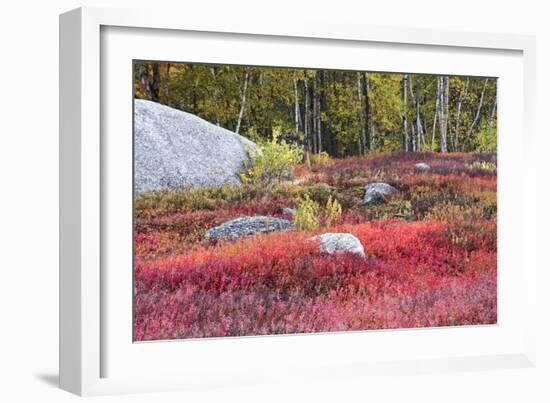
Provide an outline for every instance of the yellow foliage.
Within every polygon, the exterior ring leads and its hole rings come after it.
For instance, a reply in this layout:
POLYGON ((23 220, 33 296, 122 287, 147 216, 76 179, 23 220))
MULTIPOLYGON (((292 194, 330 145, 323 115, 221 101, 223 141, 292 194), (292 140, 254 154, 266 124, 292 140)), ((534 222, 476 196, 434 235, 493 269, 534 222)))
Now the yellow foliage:
POLYGON ((312 200, 306 195, 304 199, 300 203, 297 208, 296 213, 294 217, 294 224, 297 229, 302 230, 308 231, 317 229, 319 226, 319 221, 317 216, 319 211, 319 206, 316 202, 312 200))
POLYGON ((328 153, 324 151, 322 153, 316 154, 307 155, 306 162, 307 166, 317 165, 318 166, 325 166, 330 165, 332 164, 332 160, 328 153))
POLYGON ((331 195, 326 203, 325 210, 326 222, 326 226, 331 226, 334 221, 342 214, 342 208, 340 204, 337 199, 333 199, 331 195))
POLYGON ((482 171, 493 174, 497 172, 497 168, 496 164, 490 162, 480 161, 476 161, 472 163, 467 165, 467 168, 472 171, 482 171))

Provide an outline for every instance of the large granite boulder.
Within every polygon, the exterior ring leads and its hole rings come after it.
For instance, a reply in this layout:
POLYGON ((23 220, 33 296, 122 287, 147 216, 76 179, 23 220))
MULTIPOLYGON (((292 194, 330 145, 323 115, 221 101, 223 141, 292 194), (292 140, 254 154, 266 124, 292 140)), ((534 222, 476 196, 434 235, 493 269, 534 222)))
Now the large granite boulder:
POLYGON ((418 173, 419 172, 425 173, 430 171, 431 170, 431 166, 426 163, 419 163, 415 164, 415 169, 418 173))
POLYGON ((206 235, 206 239, 211 240, 234 240, 241 237, 250 236, 260 233, 269 233, 277 231, 284 231, 293 227, 292 222, 288 220, 269 216, 251 216, 249 217, 243 217, 226 222, 217 227, 209 229, 206 235))
POLYGON ((254 143, 235 133, 210 123, 195 115, 177 110, 154 102, 135 99, 134 104, 134 149, 135 165, 134 194, 163 189, 177 189, 183 187, 221 186, 227 184, 241 185, 240 174, 244 163, 249 157, 248 149, 257 149, 254 143))
POLYGON ((363 257, 365 256, 364 249, 358 238, 349 233, 327 233, 314 237, 309 240, 319 241, 319 250, 324 253, 332 254, 341 253, 352 253, 363 257))
POLYGON ((390 185, 386 183, 373 183, 366 186, 364 195, 363 200, 363 204, 366 205, 381 204, 385 203, 387 196, 397 192, 397 189, 390 185))

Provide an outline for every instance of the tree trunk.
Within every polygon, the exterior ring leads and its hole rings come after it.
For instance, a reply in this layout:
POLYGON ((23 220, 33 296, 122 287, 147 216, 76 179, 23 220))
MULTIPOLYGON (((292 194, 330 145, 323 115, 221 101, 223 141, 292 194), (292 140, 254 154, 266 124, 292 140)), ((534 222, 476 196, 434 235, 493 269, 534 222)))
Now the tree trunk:
POLYGON ((491 125, 494 126, 496 118, 497 110, 498 90, 498 83, 499 82, 495 83, 495 98, 491 113, 490 122, 491 125))
POLYGON ((488 77, 487 79, 485 79, 481 94, 479 103, 474 120, 472 122, 469 128, 467 137, 468 141, 470 141, 472 132, 479 119, 481 110, 483 105, 484 97, 488 81, 488 77))
POLYGON ((242 88, 241 91, 241 98, 240 102, 241 104, 239 113, 235 133, 239 134, 241 124, 243 115, 244 113, 246 102, 246 95, 249 78, 249 71, 248 67, 245 71, 245 75, 242 88))
POLYGON ((148 63, 142 64, 140 63, 138 70, 139 81, 142 90, 146 98, 147 99, 155 102, 159 102, 160 94, 160 80, 159 63, 148 63))
POLYGON ((443 152, 448 152, 447 136, 450 130, 450 121, 449 100, 450 91, 449 80, 449 76, 445 76, 444 83, 445 81, 445 136, 445 151, 443 152))
POLYGON ((436 130, 437 119, 440 113, 439 111, 440 105, 440 101, 441 97, 440 94, 441 90, 440 79, 438 75, 436 78, 437 89, 436 92, 436 99, 434 115, 432 130, 431 147, 431 151, 433 151, 435 142, 436 130))
POLYGON ((411 122, 411 150, 413 151, 417 151, 416 138, 416 130, 415 130, 413 122, 411 122))
POLYGON ((416 109, 416 113, 417 139, 417 151, 421 150, 421 145, 424 138, 423 128, 421 119, 420 110, 420 100, 419 79, 417 74, 415 85, 416 83, 415 99, 416 109))
POLYGON ((317 100, 318 96, 317 97, 318 86, 316 78, 313 80, 312 95, 312 130, 313 128, 312 134, 314 141, 314 153, 320 153, 320 147, 318 135, 318 130, 317 126, 318 122, 317 117, 317 112, 318 104, 317 100))
POLYGON ((153 63, 152 65, 152 69, 153 75, 151 83, 150 81, 151 89, 151 100, 155 102, 159 102, 160 100, 160 74, 159 63, 153 63))
POLYGON ((371 137, 371 132, 369 124, 371 123, 370 113, 371 113, 370 109, 369 92, 370 89, 369 86, 368 72, 363 72, 363 94, 365 113, 364 112, 365 119, 364 126, 365 126, 364 149, 370 151, 373 146, 373 140, 371 137))
MULTIPOLYGON (((418 150, 418 146, 416 136, 415 125, 414 125, 411 120, 411 149, 413 152, 418 150)), ((412 76, 411 74, 408 81, 409 85, 409 89, 411 98, 411 102, 415 102, 414 106, 416 110, 416 103, 417 100, 413 91, 412 76)), ((416 122, 416 126, 418 126, 418 119, 416 122)))
POLYGON ((149 65, 150 64, 146 63, 145 64, 140 62, 138 66, 138 78, 141 90, 141 91, 145 94, 146 98, 150 100, 149 89, 149 65))
POLYGON ((215 115, 216 125, 220 126, 219 116, 218 111, 218 86, 216 80, 217 76, 217 72, 215 67, 211 67, 210 70, 212 77, 214 81, 214 88, 212 96, 213 98, 213 102, 215 106, 215 115))
POLYGON ((322 142, 321 117, 320 118, 321 112, 321 71, 317 70, 315 79, 314 100, 314 106, 315 132, 317 139, 317 152, 321 153, 323 149, 322 142))
POLYGON ((304 82, 305 102, 304 100, 305 105, 304 110, 305 108, 304 115, 304 129, 305 137, 309 147, 309 151, 315 153, 315 145, 310 132, 310 109, 309 111, 310 103, 310 98, 308 80, 307 75, 305 75, 304 82))
POLYGON ((406 112, 407 108, 407 81, 408 77, 406 73, 403 77, 403 105, 402 121, 404 136, 404 149, 406 152, 409 151, 409 138, 408 131, 407 116, 406 112))
POLYGON ((358 101, 360 124, 360 133, 358 139, 358 147, 359 155, 364 155, 364 151, 366 140, 366 125, 363 106, 363 92, 364 90, 360 72, 357 72, 357 81, 358 101))
POLYGON ((440 84, 439 88, 440 98, 439 118, 440 136, 440 151, 445 153, 448 152, 447 143, 447 137, 448 119, 449 109, 448 105, 449 95, 449 83, 448 76, 439 76, 440 84))
POLYGON ((166 101, 168 101, 169 93, 170 73, 171 65, 172 64, 168 63, 166 65, 166 72, 164 88, 164 96, 166 101))
POLYGON ((298 138, 299 136, 300 110, 299 105, 298 88, 297 81, 295 78, 293 81, 294 88, 295 102, 294 114, 295 122, 295 137, 298 138))
POLYGON ((457 113, 454 134, 454 150, 457 151, 459 150, 459 135, 460 121, 460 117, 463 99, 464 99, 468 92, 469 82, 469 78, 467 78, 465 87, 461 92, 457 102, 457 113))

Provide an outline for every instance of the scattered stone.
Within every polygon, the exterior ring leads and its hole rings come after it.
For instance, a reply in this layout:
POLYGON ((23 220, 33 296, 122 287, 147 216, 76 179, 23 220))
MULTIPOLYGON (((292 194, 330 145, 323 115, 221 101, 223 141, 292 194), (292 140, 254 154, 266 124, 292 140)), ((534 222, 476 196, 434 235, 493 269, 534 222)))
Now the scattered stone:
POLYGON ((341 253, 353 253, 365 257, 364 249, 360 241, 353 235, 349 233, 326 233, 309 239, 312 240, 319 240, 319 251, 330 254, 341 253))
POLYGON ((286 207, 282 209, 282 213, 288 215, 294 216, 296 214, 296 210, 292 208, 286 207))
POLYGON ((363 200, 363 204, 367 205, 380 204, 385 203, 387 195, 392 194, 397 192, 397 189, 390 185, 386 183, 374 183, 366 186, 363 200))
POLYGON ((419 163, 415 164, 415 170, 419 172, 428 172, 431 170, 431 166, 425 163, 419 163))
POLYGON ((135 169, 134 194, 165 189, 179 189, 185 186, 191 187, 220 186, 228 184, 241 185, 240 172, 246 160, 250 158, 248 150, 257 150, 256 144, 235 133, 208 122, 197 116, 150 101, 135 99, 134 104, 134 146, 135 169))
POLYGON ((251 236, 260 233, 268 233, 287 230, 293 227, 292 222, 288 220, 269 216, 252 216, 248 217, 243 217, 226 222, 217 227, 212 228, 207 231, 206 238, 209 240, 235 240, 241 237, 251 236))

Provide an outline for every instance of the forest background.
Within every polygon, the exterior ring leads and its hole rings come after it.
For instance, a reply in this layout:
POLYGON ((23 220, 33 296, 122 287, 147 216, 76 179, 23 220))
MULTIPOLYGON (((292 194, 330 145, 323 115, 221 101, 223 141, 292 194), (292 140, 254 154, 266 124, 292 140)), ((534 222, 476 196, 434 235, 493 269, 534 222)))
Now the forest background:
POLYGON ((275 138, 301 145, 309 153, 317 154, 325 152, 334 158, 388 151, 495 152, 497 144, 497 78, 305 69, 172 63, 137 61, 134 66, 134 89, 136 97, 153 101, 194 114, 260 143, 275 138))

